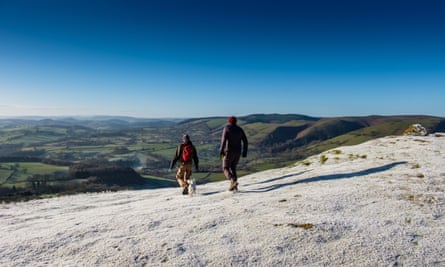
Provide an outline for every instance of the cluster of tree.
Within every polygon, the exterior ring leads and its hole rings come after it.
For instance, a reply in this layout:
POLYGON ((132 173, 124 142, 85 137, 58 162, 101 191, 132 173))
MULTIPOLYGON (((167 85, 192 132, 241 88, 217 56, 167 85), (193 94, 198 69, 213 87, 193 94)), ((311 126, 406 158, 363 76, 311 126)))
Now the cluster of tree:
POLYGON ((41 159, 37 157, 27 156, 4 156, 0 157, 0 162, 40 162, 41 160, 41 159))
POLYGON ((145 179, 143 178, 136 172, 132 168, 123 166, 111 165, 95 165, 81 164, 78 164, 70 166, 69 174, 72 179, 88 179, 88 183, 123 186, 142 185, 145 183, 145 179))
POLYGON ((45 182, 35 182, 25 187, 0 187, 0 202, 26 201, 27 200, 42 198, 44 194, 45 195, 63 195, 83 193, 92 192, 115 191, 121 190, 126 188, 116 185, 110 186, 102 184, 86 183, 82 183, 71 181, 63 183, 45 182))
POLYGON ((89 192, 114 191, 131 188, 137 188, 145 184, 147 181, 131 168, 129 167, 107 164, 90 164, 77 164, 70 166, 69 173, 55 173, 42 175, 38 174, 30 176, 27 180, 27 185, 23 187, 0 187, 0 201, 10 201, 27 200, 40 197, 43 195, 59 195, 80 193, 89 192))
POLYGON ((17 162, 15 163, 22 162, 39 162, 52 165, 63 166, 68 166, 72 163, 71 162, 62 160, 47 158, 36 157, 30 156, 0 156, 0 163, 4 163, 17 162))
POLYGON ((18 151, 20 151, 23 146, 24 145, 14 144, 1 144, 0 147, 0 155, 9 155, 18 151))

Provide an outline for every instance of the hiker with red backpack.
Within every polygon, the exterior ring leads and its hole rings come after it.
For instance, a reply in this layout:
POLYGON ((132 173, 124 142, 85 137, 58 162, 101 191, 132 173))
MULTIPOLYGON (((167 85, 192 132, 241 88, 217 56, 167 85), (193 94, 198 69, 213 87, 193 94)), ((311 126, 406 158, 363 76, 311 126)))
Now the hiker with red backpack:
POLYGON ((242 128, 237 125, 237 118, 234 116, 230 116, 228 120, 228 124, 224 127, 221 139, 220 150, 220 156, 222 159, 222 166, 225 177, 230 181, 229 191, 238 191, 237 172, 237 166, 239 162, 241 156, 246 158, 248 147, 248 141, 245 133, 242 128))
POLYGON ((199 169, 199 161, 196 148, 192 143, 188 134, 183 134, 183 142, 177 147, 176 152, 170 164, 170 171, 175 165, 179 160, 178 170, 176 174, 176 178, 180 187, 183 188, 183 193, 184 195, 188 194, 188 186, 190 182, 190 178, 192 174, 192 166, 194 161, 195 169, 198 173, 199 169))

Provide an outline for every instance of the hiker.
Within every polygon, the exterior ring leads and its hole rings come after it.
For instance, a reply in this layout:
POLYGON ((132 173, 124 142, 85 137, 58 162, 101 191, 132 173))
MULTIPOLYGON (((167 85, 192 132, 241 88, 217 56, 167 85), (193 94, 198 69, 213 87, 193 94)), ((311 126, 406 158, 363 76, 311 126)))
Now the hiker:
POLYGON ((196 149, 192 143, 188 134, 183 134, 182 138, 184 142, 177 146, 176 152, 170 164, 170 171, 174 167, 177 161, 179 161, 178 169, 176 174, 176 178, 180 187, 183 188, 183 194, 188 194, 188 187, 190 180, 189 180, 192 174, 192 164, 194 161, 195 169, 198 173, 199 169, 199 161, 196 149))
POLYGON ((230 116, 228 119, 228 124, 224 127, 221 139, 220 150, 220 156, 222 159, 222 166, 225 177, 230 181, 229 191, 238 191, 237 173, 236 168, 241 156, 246 157, 247 156, 248 142, 247 138, 242 128, 237 125, 237 118, 234 116, 230 116))

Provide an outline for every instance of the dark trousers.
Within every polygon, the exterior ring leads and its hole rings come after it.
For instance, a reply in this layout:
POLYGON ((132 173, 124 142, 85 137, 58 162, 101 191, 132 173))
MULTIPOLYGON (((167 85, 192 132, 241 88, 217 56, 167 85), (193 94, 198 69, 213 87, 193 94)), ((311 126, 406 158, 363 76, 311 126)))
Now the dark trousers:
POLYGON ((225 157, 223 159, 222 166, 225 177, 230 180, 237 181, 237 173, 236 171, 237 165, 240 159, 240 153, 226 153, 225 157))

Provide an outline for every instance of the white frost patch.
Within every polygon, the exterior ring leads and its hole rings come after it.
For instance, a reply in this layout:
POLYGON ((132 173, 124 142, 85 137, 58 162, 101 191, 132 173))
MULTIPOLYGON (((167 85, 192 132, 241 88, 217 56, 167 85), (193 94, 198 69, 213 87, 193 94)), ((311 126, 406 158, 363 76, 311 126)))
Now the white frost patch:
POLYGON ((445 221, 444 217, 445 207, 445 137, 429 136, 423 137, 401 136, 387 137, 348 147, 340 147, 309 158, 290 167, 266 171, 239 178, 241 193, 227 192, 229 183, 225 181, 198 186, 195 197, 183 196, 178 188, 107 193, 84 194, 20 203, 0 205, 0 266, 262 266, 445 266, 445 221))

